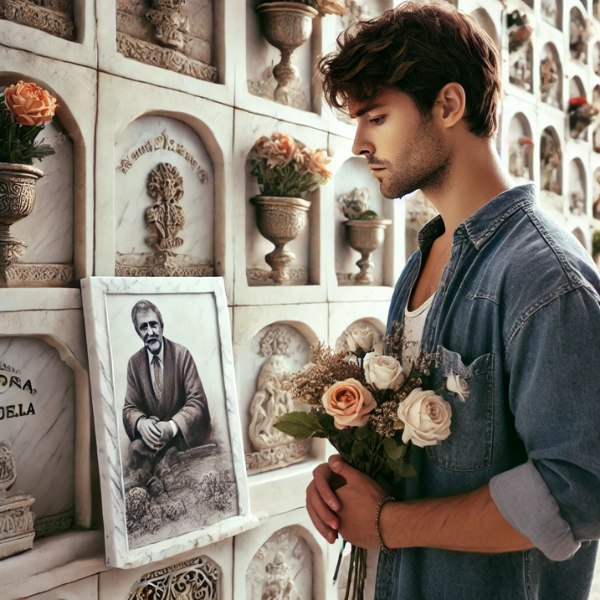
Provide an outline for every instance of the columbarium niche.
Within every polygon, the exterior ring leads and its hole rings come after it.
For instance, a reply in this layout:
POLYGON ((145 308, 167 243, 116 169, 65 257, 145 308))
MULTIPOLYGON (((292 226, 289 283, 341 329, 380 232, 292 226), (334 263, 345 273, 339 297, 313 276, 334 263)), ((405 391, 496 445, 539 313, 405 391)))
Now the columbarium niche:
POLYGON ((569 41, 570 52, 572 60, 587 64, 587 53, 588 43, 593 36, 593 32, 591 22, 583 16, 581 12, 577 7, 573 7, 570 12, 569 41))
MULTIPOLYGON (((26 245, 26 249, 7 269, 8 287, 51 287, 72 285, 75 279, 74 268, 75 259, 74 238, 75 186, 82 186, 83 173, 75 173, 74 162, 82 168, 85 151, 82 147, 81 135, 65 102, 59 97, 60 107, 55 117, 45 127, 39 138, 54 148, 56 154, 45 157, 42 163, 35 161, 33 166, 42 170, 45 175, 36 182, 36 194, 33 210, 29 215, 11 226, 11 234, 26 245), (73 130, 68 132, 61 122, 61 113, 73 130), (73 137, 80 141, 75 154, 73 137)), ((17 81, 17 76, 0 74, 0 90, 17 81)))
POLYGON ((116 275, 129 277, 152 276, 181 276, 198 277, 214 275, 214 255, 215 235, 214 208, 215 186, 212 161, 200 137, 190 126, 170 117, 154 115, 146 115, 135 120, 117 137, 115 147, 115 219, 116 275))
POLYGON ((392 202, 383 198, 378 181, 373 177, 364 159, 359 157, 354 157, 345 161, 336 174, 334 181, 335 204, 333 208, 335 233, 335 263, 338 285, 392 285, 391 260, 393 241, 393 234, 389 218, 393 213, 392 202), (370 211, 376 214, 373 219, 365 220, 357 217, 370 211), (352 230, 356 224, 362 229, 358 234, 352 230), (373 235, 369 236, 368 228, 372 229, 373 235), (365 259, 371 266, 363 265, 365 259), (366 259, 367 252, 371 253, 366 259), (384 220, 390 224, 385 225, 384 220))
POLYGON ((540 140, 540 206, 546 210, 559 221, 564 221, 562 187, 562 153, 559 138, 556 131, 553 127, 548 127, 543 130, 540 140))
POLYGON ((35 516, 34 526, 37 539, 73 529, 75 517, 75 384, 73 371, 62 361, 58 351, 40 339, 15 337, 0 337, 0 442, 10 442, 10 449, 16 465, 17 477, 9 493, 23 492, 32 496, 35 500, 31 508, 35 516))
MULTIPOLYGON (((593 146, 594 151, 600 153, 600 126, 596 125, 592 136, 593 146)), ((600 85, 596 85, 593 92, 593 96, 592 105, 596 110, 600 110, 600 85)))
POLYGON ((592 119, 596 113, 596 109, 587 100, 587 93, 581 80, 577 75, 571 78, 569 86, 569 103, 568 108, 570 136, 575 139, 588 141, 588 126, 592 123, 592 119))
MULTIPOLYGON (((55 36, 71 41, 75 39, 75 31, 73 15, 73 0, 0 0, 0 19, 4 19, 35 28, 55 36)), ((81 6, 76 7, 81 10, 81 6)), ((75 1, 79 4, 83 3, 75 1)))
POLYGON ((305 111, 313 110, 312 92, 311 88, 313 55, 310 37, 317 11, 304 3, 296 3, 285 15, 282 11, 287 7, 271 7, 262 0, 253 0, 246 3, 246 66, 248 90, 251 94, 305 111))
POLYGON ((512 177, 517 184, 522 184, 527 183, 533 180, 533 142, 530 124, 523 113, 518 113, 511 118, 508 134, 508 145, 509 171, 512 177))
POLYGON ((404 197, 405 205, 405 254, 407 261, 413 253, 418 250, 418 232, 424 225, 438 214, 438 212, 430 201, 426 197, 420 189, 404 197))
POLYGON ((572 216, 584 216, 586 212, 586 201, 587 197, 586 188, 586 179, 585 170, 582 162, 578 157, 569 162, 569 211, 572 216))
POLYGON ((562 0, 541 0, 541 15, 543 20, 553 26, 562 31, 562 0))
POLYGON ((126 57, 149 65, 169 70, 203 80, 217 82, 217 71, 214 65, 214 17, 212 0, 148 0, 144 2, 133 0, 116 0, 117 51, 126 57))
POLYGON ((542 47, 540 59, 540 84, 541 100, 546 103, 559 109, 562 109, 562 85, 563 75, 561 62, 555 46, 551 43, 547 43, 542 47))
POLYGON ((309 545, 302 535, 299 527, 292 526, 281 529, 274 533, 261 547, 254 556, 246 571, 246 600, 273 600, 278 599, 301 600, 314 598, 313 581, 313 554, 309 545))
POLYGON ((593 217, 596 219, 600 219, 600 167, 597 167, 594 172, 592 184, 592 194, 593 202, 592 209, 593 217))
POLYGON ((297 328, 290 324, 278 322, 263 328, 255 335, 244 349, 236 364, 240 409, 246 457, 246 466, 250 475, 282 467, 303 460, 309 453, 309 444, 307 440, 297 441, 276 429, 274 425, 281 416, 295 410, 301 410, 298 406, 294 406, 288 384, 289 376, 310 362, 309 342, 297 328))
POLYGON ((533 27, 530 25, 528 15, 516 9, 507 14, 507 30, 509 50, 509 82, 529 92, 533 92, 533 46, 532 41, 533 27))

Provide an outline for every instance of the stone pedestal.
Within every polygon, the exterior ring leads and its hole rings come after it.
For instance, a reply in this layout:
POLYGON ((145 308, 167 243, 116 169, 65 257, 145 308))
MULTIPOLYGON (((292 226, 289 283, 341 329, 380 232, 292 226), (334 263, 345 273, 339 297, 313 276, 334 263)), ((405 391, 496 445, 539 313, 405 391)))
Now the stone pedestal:
POLYGON ((35 499, 28 494, 22 493, 18 493, 8 497, 0 498, 0 560, 5 558, 32 548, 35 534, 34 527, 34 522, 35 514, 30 510, 30 506, 34 503, 35 499))

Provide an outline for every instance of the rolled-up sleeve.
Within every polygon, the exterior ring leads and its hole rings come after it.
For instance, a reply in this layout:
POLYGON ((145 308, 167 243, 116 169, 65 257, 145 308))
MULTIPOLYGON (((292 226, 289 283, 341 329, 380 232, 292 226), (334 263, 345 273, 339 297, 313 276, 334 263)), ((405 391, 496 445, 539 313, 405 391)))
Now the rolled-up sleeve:
POLYGON ((579 548, 580 542, 600 538, 600 304, 597 292, 586 287, 581 287, 558 296, 534 311, 527 317, 508 341, 506 352, 506 378, 509 388, 509 400, 517 431, 525 446, 529 460, 524 464, 492 478, 490 488, 493 499, 507 521, 529 539, 551 560, 569 559, 579 548))

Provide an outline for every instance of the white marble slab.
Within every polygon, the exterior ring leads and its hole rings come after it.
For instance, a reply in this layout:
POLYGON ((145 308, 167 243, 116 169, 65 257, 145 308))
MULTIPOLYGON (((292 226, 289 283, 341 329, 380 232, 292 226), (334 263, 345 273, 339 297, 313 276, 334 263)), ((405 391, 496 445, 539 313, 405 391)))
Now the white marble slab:
POLYGON ((74 504, 75 416, 75 385, 73 372, 61 359, 56 349, 39 339, 11 337, 0 337, 0 439, 10 441, 17 468, 17 477, 13 489, 31 494, 36 499, 32 509, 36 516, 36 526, 45 518, 67 512, 73 519, 74 504), (2 385, 6 378, 8 382, 2 385))
POLYGON ((30 597, 30 600, 98 600, 98 574, 84 579, 60 586, 51 590, 30 597))
POLYGON ((251 515, 234 374, 229 317, 222 280, 218 278, 157 278, 147 279, 125 278, 93 278, 82 281, 82 286, 100 470, 103 511, 105 527, 107 566, 130 568, 165 558, 230 537, 257 525, 257 520, 251 515), (176 536, 133 549, 128 540, 124 499, 123 463, 121 445, 124 435, 122 415, 124 384, 123 379, 127 357, 141 347, 128 313, 135 302, 143 297, 155 302, 162 312, 166 335, 189 349, 199 369, 216 425, 221 431, 220 443, 226 444, 229 437, 238 498, 237 515, 176 536), (226 413, 226 418, 219 419, 219 398, 226 413))

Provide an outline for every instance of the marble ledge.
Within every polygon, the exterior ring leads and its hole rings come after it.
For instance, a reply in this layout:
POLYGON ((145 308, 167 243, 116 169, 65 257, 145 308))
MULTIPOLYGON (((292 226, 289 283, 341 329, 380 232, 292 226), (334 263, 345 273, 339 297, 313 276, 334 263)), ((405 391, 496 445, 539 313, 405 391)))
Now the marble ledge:
POLYGON ((0 312, 6 312, 52 310, 57 310, 82 309, 81 293, 79 289, 67 288, 7 288, 5 289, 0 289, 0 312))
POLYGON ((105 563, 103 535, 103 531, 73 531, 36 541, 32 550, 0 561, 0 599, 5 600, 15 600, 37 594, 67 583, 107 570, 105 563))

